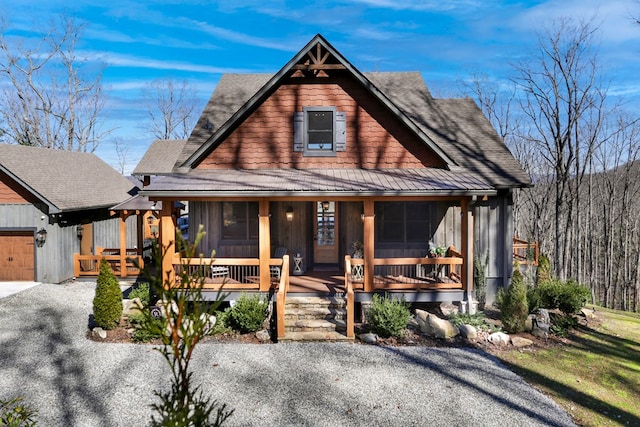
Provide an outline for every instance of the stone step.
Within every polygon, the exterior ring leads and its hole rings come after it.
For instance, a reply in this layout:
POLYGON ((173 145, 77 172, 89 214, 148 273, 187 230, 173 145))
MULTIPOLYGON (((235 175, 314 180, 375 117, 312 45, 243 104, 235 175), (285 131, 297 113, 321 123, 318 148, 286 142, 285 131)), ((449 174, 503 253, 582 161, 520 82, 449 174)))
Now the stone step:
POLYGON ((300 319, 298 320, 285 320, 285 331, 290 332, 311 332, 315 331, 322 332, 329 332, 339 330, 346 330, 346 322, 339 320, 311 319, 300 319))
POLYGON ((346 315, 346 308, 318 307, 298 307, 294 308, 290 307, 285 307, 285 320, 292 319, 332 319, 336 318, 340 319, 344 319, 346 315))
POLYGON ((324 332, 322 331, 313 331, 309 332, 287 332, 284 338, 281 338, 277 341, 282 342, 291 342, 314 341, 327 341, 331 342, 346 341, 352 342, 354 338, 349 338, 345 335, 335 331, 324 332))
POLYGON ((319 307, 334 306, 341 307, 345 306, 346 302, 343 298, 331 297, 287 297, 286 302, 287 307, 319 307))

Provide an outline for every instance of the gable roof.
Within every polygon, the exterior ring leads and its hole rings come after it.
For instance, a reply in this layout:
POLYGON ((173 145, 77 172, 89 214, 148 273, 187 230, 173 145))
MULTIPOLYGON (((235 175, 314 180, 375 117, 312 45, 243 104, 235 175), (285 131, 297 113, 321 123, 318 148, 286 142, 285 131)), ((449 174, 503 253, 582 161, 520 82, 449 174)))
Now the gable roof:
MULTIPOLYGON (((275 74, 239 108, 199 146, 190 143, 188 148, 191 153, 179 166, 179 170, 185 171, 194 166, 208 154, 215 146, 217 142, 223 139, 231 131, 278 87, 281 81, 290 76, 294 70, 322 70, 322 67, 347 70, 353 78, 361 84, 375 97, 390 110, 428 146, 439 157, 447 164, 455 165, 455 162, 412 121, 374 85, 358 70, 353 67, 322 35, 318 34, 304 47, 279 71, 275 74), (304 62, 307 55, 320 62, 327 59, 332 63, 328 64, 313 63, 309 64, 304 62), (314 57, 313 49, 317 49, 314 57)), ((224 99, 218 99, 215 104, 224 103, 224 99)))
POLYGON ((180 156, 186 143, 186 140, 154 140, 133 171, 133 175, 162 175, 171 173, 178 157, 180 156))
POLYGON ((92 153, 75 152, 19 145, 0 144, 0 169, 28 191, 48 206, 51 213, 99 208, 107 208, 131 197, 138 190, 131 182, 92 153))
MULTIPOLYGON (((420 72, 383 72, 361 73, 336 51, 321 35, 317 35, 276 74, 226 74, 222 76, 176 162, 170 180, 162 179, 144 190, 144 194, 160 195, 165 189, 169 193, 177 191, 179 184, 188 193, 188 185, 209 195, 215 188, 233 190, 225 183, 225 179, 197 171, 193 168, 267 98, 276 90, 284 79, 303 70, 341 69, 347 72, 399 119, 430 149, 445 162, 449 171, 465 175, 460 180, 476 185, 473 189, 463 185, 458 186, 452 176, 434 171, 415 177, 414 182, 426 181, 412 189, 426 192, 451 191, 450 184, 454 184, 454 192, 486 191, 490 187, 494 193, 501 188, 525 187, 531 185, 530 179, 472 99, 437 99, 432 97, 420 72), (203 183, 204 178, 221 185, 217 187, 203 183), (441 180, 434 186, 434 180, 441 180)), ((228 172, 237 179, 238 186, 232 191, 277 192, 279 187, 265 180, 266 175, 275 178, 282 174, 273 170, 247 171, 228 172)), ((321 186, 333 187, 342 194, 346 191, 355 191, 357 186, 344 185, 339 179, 351 180, 343 174, 332 169, 327 174, 317 173, 322 178, 318 188, 306 188, 299 191, 321 191, 321 186)), ((364 170, 356 169, 373 180, 369 184, 380 182, 381 175, 387 174, 387 179, 393 181, 399 170, 380 169, 375 179, 364 170)), ((378 191, 387 195, 388 188, 381 184, 378 191)), ((304 171, 294 170, 303 179, 304 171)))

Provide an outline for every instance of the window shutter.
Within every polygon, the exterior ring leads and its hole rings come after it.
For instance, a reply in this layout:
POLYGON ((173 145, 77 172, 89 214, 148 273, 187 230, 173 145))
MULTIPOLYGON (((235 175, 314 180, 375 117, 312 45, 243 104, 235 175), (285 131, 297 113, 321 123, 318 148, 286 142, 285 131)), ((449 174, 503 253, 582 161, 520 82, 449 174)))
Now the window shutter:
POLYGON ((335 131, 335 145, 336 151, 346 151, 346 112, 336 112, 335 123, 336 128, 335 131))
POLYGON ((294 112, 294 121, 293 125, 294 141, 294 151, 299 152, 304 152, 304 132, 305 134, 304 125, 304 118, 305 112, 294 112))

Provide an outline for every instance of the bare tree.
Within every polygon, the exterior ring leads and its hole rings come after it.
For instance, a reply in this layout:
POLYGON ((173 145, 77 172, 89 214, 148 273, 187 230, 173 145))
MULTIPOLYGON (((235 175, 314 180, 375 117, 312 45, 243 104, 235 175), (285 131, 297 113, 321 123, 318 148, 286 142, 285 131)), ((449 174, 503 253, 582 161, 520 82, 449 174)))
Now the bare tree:
POLYGON ((126 170, 128 154, 129 154, 129 147, 122 139, 118 137, 113 140, 115 147, 117 157, 118 165, 118 171, 124 175, 126 170))
POLYGON ((197 118, 195 115, 197 103, 195 91, 186 81, 177 81, 169 79, 155 80, 150 83, 142 90, 143 96, 146 101, 150 120, 147 130, 151 132, 155 139, 184 139, 188 138, 197 118))
POLYGON ((79 57, 75 46, 81 38, 83 26, 77 25, 72 18, 64 16, 52 22, 46 31, 32 31, 38 38, 20 38, 11 36, 11 30, 3 19, 1 24, 0 43, 0 77, 5 83, 2 93, 4 101, 0 107, 0 126, 3 130, 3 139, 11 143, 75 151, 93 152, 102 140, 110 131, 101 132, 101 115, 104 105, 101 83, 103 64, 97 68, 89 68, 89 59, 79 57))
POLYGON ((589 22, 578 22, 565 18, 554 23, 553 27, 538 35, 538 51, 535 57, 535 63, 520 64, 515 67, 519 75, 515 81, 523 94, 521 108, 532 127, 532 132, 524 137, 537 147, 539 155, 553 168, 554 190, 554 249, 553 257, 556 274, 562 279, 573 273, 579 274, 581 266, 575 263, 580 259, 573 256, 572 247, 579 241, 582 227, 578 194, 594 151, 602 141, 601 129, 605 111, 606 89, 599 79, 597 59, 593 47, 593 36, 597 29, 589 22))

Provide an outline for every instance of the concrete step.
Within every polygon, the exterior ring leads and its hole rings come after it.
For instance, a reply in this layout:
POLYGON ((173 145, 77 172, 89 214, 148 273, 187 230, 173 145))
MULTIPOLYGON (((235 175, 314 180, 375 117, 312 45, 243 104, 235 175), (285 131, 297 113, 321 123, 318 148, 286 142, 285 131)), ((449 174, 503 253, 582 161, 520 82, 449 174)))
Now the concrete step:
POLYGON ((343 307, 347 303, 343 298, 331 297, 287 297, 286 301, 286 305, 293 308, 296 307, 318 307, 316 308, 331 306, 343 307))

